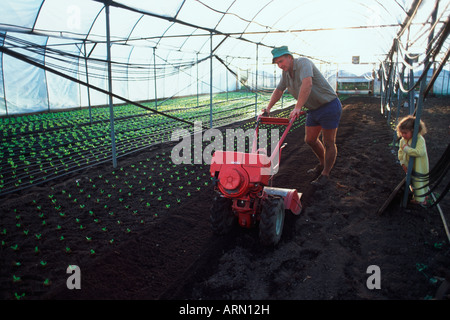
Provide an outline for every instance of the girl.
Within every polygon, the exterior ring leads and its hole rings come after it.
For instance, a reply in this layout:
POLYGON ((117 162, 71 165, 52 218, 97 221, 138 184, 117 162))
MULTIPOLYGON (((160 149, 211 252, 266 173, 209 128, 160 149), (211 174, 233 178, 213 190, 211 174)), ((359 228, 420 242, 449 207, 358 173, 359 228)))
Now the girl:
POLYGON ((413 192, 413 196, 411 202, 417 204, 426 205, 426 198, 425 194, 429 191, 428 182, 429 164, 425 140, 423 136, 427 131, 426 127, 423 121, 420 121, 419 126, 419 130, 415 149, 411 147, 412 138, 414 129, 415 117, 410 115, 401 120, 397 126, 397 136, 401 138, 398 153, 398 158, 404 171, 407 172, 410 156, 414 157, 412 172, 411 185, 413 192))

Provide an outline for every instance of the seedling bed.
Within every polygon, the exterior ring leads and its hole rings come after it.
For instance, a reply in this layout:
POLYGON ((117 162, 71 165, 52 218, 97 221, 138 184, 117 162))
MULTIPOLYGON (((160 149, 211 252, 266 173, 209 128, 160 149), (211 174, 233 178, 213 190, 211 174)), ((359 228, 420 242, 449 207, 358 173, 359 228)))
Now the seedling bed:
MULTIPOLYGON (((81 167, 77 170, 33 186, 28 189, 20 190, 1 195, 3 200, 0 206, 0 250, 2 265, 0 272, 1 299, 32 299, 41 297, 58 285, 65 285, 67 265, 87 265, 95 259, 132 239, 134 235, 142 233, 172 210, 181 206, 192 197, 212 191, 212 182, 209 172, 209 165, 196 158, 197 154, 193 151, 185 164, 175 165, 171 158, 171 152, 177 142, 155 144, 152 148, 147 147, 139 149, 131 155, 120 157, 118 168, 113 168, 107 156, 107 146, 96 146, 92 140, 81 144, 83 139, 78 140, 79 145, 72 142, 72 153, 77 145, 79 154, 86 158, 101 157, 108 159, 101 164, 81 167), (92 153, 89 147, 96 150, 92 153)), ((56 153, 56 149, 42 149, 41 162, 21 167, 22 180, 29 173, 38 174, 42 171, 50 172, 49 164, 55 164, 60 158, 53 156, 51 160, 45 157, 50 151, 56 153)), ((243 121, 232 127, 246 130, 254 128, 254 121, 243 121)), ((146 141, 129 135, 127 139, 131 141, 146 141)), ((19 164, 11 173, 19 174, 19 164)), ((282 111, 279 116, 287 116, 288 111, 282 111)), ((244 150, 249 151, 248 139, 244 150)), ((69 157, 61 157, 67 164, 69 157)), ((211 142, 205 141, 203 149, 211 142)), ((72 159, 74 165, 78 159, 72 159)))
MULTIPOLYGON (((0 134, 0 196, 6 194, 27 188, 38 183, 42 183, 98 164, 112 161, 111 133, 108 108, 93 108, 91 124, 87 109, 57 113, 41 114, 1 119, 2 130, 0 134)), ((128 105, 115 108, 115 132, 116 154, 118 158, 170 141, 172 132, 179 128, 185 128, 192 132, 193 126, 132 106, 128 105)), ((219 127, 237 121, 251 118, 255 113, 254 98, 247 93, 228 93, 228 101, 224 93, 215 96, 213 110, 213 127, 219 127)), ((181 98, 164 101, 164 105, 158 107, 158 111, 165 112, 173 116, 193 122, 201 121, 204 126, 209 126, 210 116, 210 105, 204 104, 192 109, 197 98, 181 98)), ((261 97, 261 102, 268 97, 261 97)))

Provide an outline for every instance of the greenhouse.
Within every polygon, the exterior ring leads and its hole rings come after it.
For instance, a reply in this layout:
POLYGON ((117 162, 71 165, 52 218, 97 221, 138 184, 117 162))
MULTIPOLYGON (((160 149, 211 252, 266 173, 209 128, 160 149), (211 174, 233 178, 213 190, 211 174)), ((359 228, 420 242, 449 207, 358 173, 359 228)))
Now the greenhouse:
MULTIPOLYGON (((401 299, 408 288, 400 286, 393 275, 388 290, 363 290, 348 276, 345 287, 336 276, 330 289, 311 284, 332 268, 318 243, 329 245, 350 259, 337 266, 351 265, 349 274, 361 269, 365 278, 368 265, 358 255, 373 261, 370 245, 387 246, 396 236, 392 229, 381 232, 386 216, 402 227, 406 221, 394 210, 412 210, 419 222, 423 208, 436 216, 425 224, 433 232, 422 232, 429 260, 420 262, 420 250, 394 248, 395 253, 407 252, 415 262, 411 269, 429 282, 415 286, 405 299, 434 298, 438 285, 448 283, 443 274, 438 274, 439 262, 448 261, 450 235, 444 214, 448 207, 448 149, 450 90, 450 2, 446 0, 163 0, 3 0, 0 9, 0 216, 1 259, 9 265, 0 271, 0 299, 257 299, 401 299), (287 46, 293 58, 305 58, 312 62, 338 97, 343 109, 341 124, 335 138, 338 151, 333 187, 315 191, 303 170, 317 161, 306 142, 307 109, 286 131, 287 148, 282 153, 279 171, 273 178, 274 185, 297 190, 310 211, 286 221, 278 252, 256 252, 257 244, 244 244, 250 237, 258 244, 258 235, 243 232, 230 248, 216 239, 209 241, 210 208, 219 178, 210 169, 212 148, 225 142, 225 136, 231 131, 245 140, 243 153, 251 153, 251 137, 284 73, 273 60, 273 49, 287 46), (396 127, 402 117, 410 115, 426 122, 430 166, 430 202, 422 208, 409 209, 413 169, 403 172, 397 161, 398 143, 396 127), (87 272, 84 290, 69 290, 65 283, 73 264, 85 272, 97 263, 106 265, 115 251, 145 257, 144 268, 135 275, 125 272, 125 260, 116 268, 127 275, 116 291, 103 283, 97 293, 93 287, 98 274, 87 272), (183 155, 185 162, 174 162, 174 154, 180 155, 181 138, 200 143, 183 155), (378 211, 381 222, 377 228, 364 214, 378 211), (361 233, 373 229, 382 240, 376 243, 361 233), (318 235, 314 242, 303 234, 331 233, 329 239, 318 235), (251 261, 258 261, 251 271, 243 271, 251 261), (225 253, 217 258, 213 244, 225 253), (429 258, 438 249, 443 258, 429 258), (216 269, 204 267, 211 258, 216 269), (129 251, 129 242, 142 248, 129 251), (348 231, 339 236, 338 225, 348 231), (300 257, 308 261, 299 268, 300 257), (357 173, 366 165, 366 175, 357 173), (326 222, 316 221, 315 212, 326 222), (365 224, 359 233, 357 223, 365 224), (312 265, 322 263, 315 272, 312 265), (336 248, 332 238, 342 245, 336 248), (154 278, 145 276, 154 270, 154 278), (233 276, 235 267, 241 274, 233 276)), ((285 91, 272 109, 272 118, 288 119, 298 98, 285 91)), ((261 120, 261 126, 273 134, 285 120, 261 120)), ((415 233, 420 222, 407 223, 404 239, 415 233)), ((104 279, 120 277, 111 270, 103 271, 104 279)), ((230 174, 230 181, 243 176, 239 170, 230 174)), ((390 249, 383 249, 383 259, 392 258, 390 249)), ((418 124, 414 129, 413 146, 419 134, 418 124)), ((395 263, 386 262, 390 271, 395 263)))
MULTIPOLYGON (((406 56, 418 55, 415 64, 408 64, 419 70, 426 56, 427 37, 431 29, 435 31, 433 48, 437 46, 439 35, 447 19, 448 3, 440 1, 434 22, 429 25, 435 5, 433 1, 343 1, 326 3, 327 12, 320 12, 320 5, 315 1, 267 1, 256 4, 252 1, 203 1, 166 1, 162 4, 155 1, 113 1, 106 7, 103 1, 5 1, 1 9, 1 26, 2 36, 0 110, 2 116, 109 104, 108 95, 87 86, 108 90, 108 80, 112 82, 112 90, 116 95, 132 101, 155 101, 155 108, 168 98, 239 90, 243 87, 253 92, 273 87, 277 77, 277 70, 270 62, 270 50, 275 46, 288 45, 292 52, 315 59, 323 72, 334 78, 338 70, 346 70, 359 76, 380 70, 380 63, 403 62, 406 56), (394 39, 399 39, 399 46, 394 48, 394 39), (111 75, 108 77, 108 63, 111 63, 111 75), (412 20, 407 20, 409 9, 412 20), (317 43, 328 44, 321 47, 317 43)), ((437 93, 448 94, 448 72, 439 74, 435 89, 437 93)), ((433 70, 437 69, 445 54, 445 48, 433 53, 433 70)), ((115 97, 114 103, 124 102, 115 97)))

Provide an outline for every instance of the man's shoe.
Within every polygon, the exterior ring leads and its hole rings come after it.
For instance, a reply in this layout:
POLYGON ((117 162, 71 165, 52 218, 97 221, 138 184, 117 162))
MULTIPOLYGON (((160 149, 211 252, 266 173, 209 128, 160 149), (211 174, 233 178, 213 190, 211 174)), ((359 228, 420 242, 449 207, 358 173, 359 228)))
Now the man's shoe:
POLYGON ((323 172, 324 166, 320 164, 318 164, 313 168, 308 170, 307 172, 308 174, 312 174, 316 175, 321 174, 322 170, 323 172))
POLYGON ((328 182, 329 178, 327 177, 329 176, 321 175, 319 177, 311 182, 311 184, 317 187, 321 187, 325 186, 328 182))

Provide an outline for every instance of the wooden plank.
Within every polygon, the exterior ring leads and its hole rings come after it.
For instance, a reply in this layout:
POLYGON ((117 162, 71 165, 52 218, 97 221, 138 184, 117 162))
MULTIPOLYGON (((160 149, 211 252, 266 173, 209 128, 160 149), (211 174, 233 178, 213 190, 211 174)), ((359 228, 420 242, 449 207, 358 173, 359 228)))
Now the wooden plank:
POLYGON ((385 202, 384 203, 379 209, 377 213, 379 215, 381 215, 386 209, 392 201, 403 185, 405 185, 406 179, 406 175, 403 179, 396 187, 385 202))

